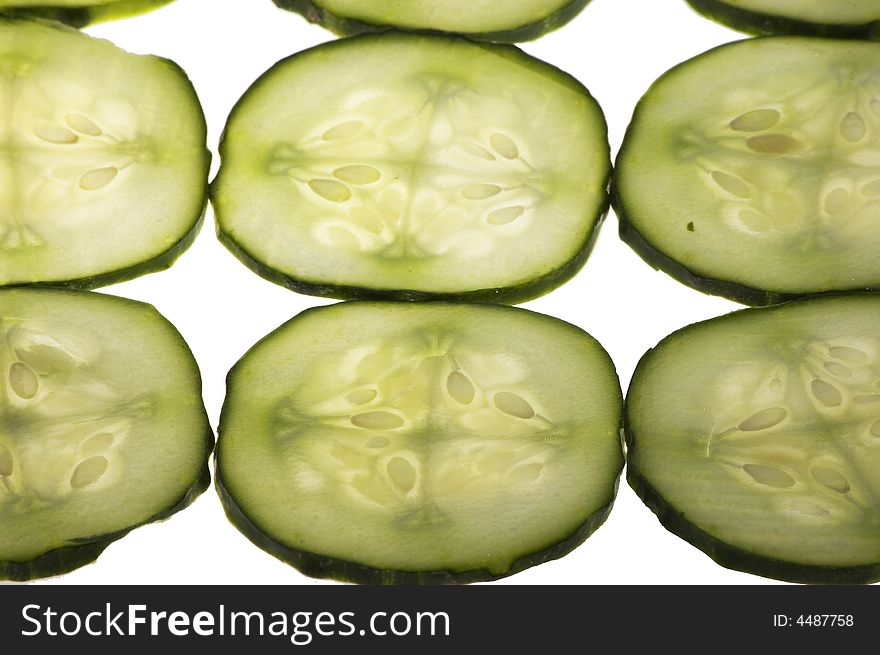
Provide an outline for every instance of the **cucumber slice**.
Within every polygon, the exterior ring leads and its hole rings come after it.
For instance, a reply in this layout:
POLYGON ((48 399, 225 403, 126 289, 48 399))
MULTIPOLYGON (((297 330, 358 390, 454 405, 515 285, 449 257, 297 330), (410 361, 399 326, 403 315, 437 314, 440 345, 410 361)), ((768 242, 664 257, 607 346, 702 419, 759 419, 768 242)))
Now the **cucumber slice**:
POLYGON ((141 524, 165 518, 191 503, 209 485, 208 458, 213 441, 201 397, 199 373, 194 359, 179 333, 151 306, 129 300, 85 292, 53 289, 0 289, 0 365, 2 372, 0 403, 0 579, 24 580, 64 573, 94 560, 109 544, 141 524))
POLYGON ((880 5, 874 0, 850 0, 846 2, 823 0, 686 0, 695 10, 717 22, 747 33, 760 34, 778 34, 782 33, 851 38, 877 38, 880 33, 880 5))
POLYGON ((127 53, 106 42, 53 23, 0 20, 0 131, 0 284, 59 284, 86 288, 112 283, 168 267, 194 239, 205 207, 209 155, 206 148, 206 123, 194 91, 186 76, 172 61, 127 53))
POLYGON ((862 583, 880 580, 880 294, 854 294, 797 301, 779 307, 745 310, 687 327, 666 338, 639 362, 627 397, 628 481, 668 529, 700 548, 723 566, 783 580, 811 583, 862 583))
POLYGON ((33 18, 44 18, 58 20, 76 27, 81 27, 95 22, 120 18, 151 11, 172 2, 174 0, 0 0, 0 14, 16 17, 33 18))
POLYGON ((450 299, 520 301, 542 294, 571 277, 584 264, 606 210, 610 160, 606 127, 600 107, 576 80, 510 46, 480 45, 453 37, 384 33, 349 38, 313 48, 280 62, 253 85, 232 111, 221 146, 222 167, 211 189, 220 239, 242 261, 267 279, 304 293, 345 298, 450 299))
POLYGON ((483 40, 506 42, 518 42, 537 38, 569 22, 588 4, 590 0, 505 0, 502 6, 493 2, 465 0, 374 0, 368 3, 361 0, 273 0, 280 7, 300 13, 311 22, 318 23, 337 34, 348 35, 391 27, 409 30, 452 32, 483 40))
POLYGON ((752 304, 767 304, 806 294, 880 287, 880 223, 880 162, 876 136, 880 133, 880 44, 799 37, 766 37, 721 46, 676 67, 660 78, 640 101, 620 152, 615 177, 614 204, 620 220, 621 237, 650 263, 693 287, 752 304))
POLYGON ((564 322, 521 309, 499 306, 354 302, 305 311, 258 343, 230 371, 216 458, 216 484, 230 520, 257 545, 309 575, 365 583, 459 583, 498 578, 563 555, 578 545, 604 521, 612 504, 623 462, 620 432, 622 396, 612 362, 600 345, 583 331, 564 322))

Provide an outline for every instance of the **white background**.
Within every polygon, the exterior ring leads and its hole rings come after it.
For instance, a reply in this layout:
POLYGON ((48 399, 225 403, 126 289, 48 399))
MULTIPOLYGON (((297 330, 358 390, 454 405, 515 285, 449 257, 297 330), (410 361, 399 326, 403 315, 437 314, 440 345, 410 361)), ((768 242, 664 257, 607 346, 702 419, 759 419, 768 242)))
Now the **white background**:
MULTIPOLYGON (((277 7, 269 0, 179 0, 159 10, 126 20, 89 27, 87 33, 107 38, 131 52, 157 54, 177 61, 189 74, 205 107, 209 129, 209 145, 214 154, 212 179, 219 163, 215 149, 231 106, 255 79, 279 59, 333 38, 329 32, 277 7)), ((105 292, 148 301, 173 322, 189 343, 202 370, 205 401, 213 427, 217 426, 227 371, 256 341, 301 310, 332 301, 296 294, 266 281, 249 271, 217 242, 210 208, 203 228, 194 245, 170 270, 106 288, 105 292)), ((741 37, 695 14, 683 0, 595 0, 565 27, 522 46, 524 50, 559 67, 583 81, 602 106, 608 119, 612 152, 615 156, 636 102, 655 78, 672 66, 707 49, 741 37)), ((563 287, 524 306, 572 322, 594 335, 612 355, 625 390, 640 355, 669 333, 685 325, 736 309, 735 303, 700 294, 651 269, 617 238, 616 218, 610 214, 585 269, 563 287)), ((254 546, 227 521, 212 487, 190 507, 165 522, 142 527, 109 547, 98 562, 42 584, 106 583, 117 584, 190 583, 326 584, 306 577, 254 546)), ((699 551, 666 531, 623 481, 615 506, 606 524, 571 554, 495 583, 543 584, 751 584, 771 581, 721 568, 699 551)))

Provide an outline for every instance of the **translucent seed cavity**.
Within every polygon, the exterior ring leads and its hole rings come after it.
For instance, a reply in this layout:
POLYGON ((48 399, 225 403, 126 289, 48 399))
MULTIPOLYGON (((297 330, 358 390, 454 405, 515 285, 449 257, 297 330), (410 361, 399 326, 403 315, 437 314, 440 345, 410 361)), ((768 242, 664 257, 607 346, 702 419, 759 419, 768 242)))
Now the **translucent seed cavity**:
POLYGON ((66 116, 65 120, 68 126, 73 130, 81 134, 94 137, 103 135, 103 130, 90 119, 80 114, 72 113, 66 116))
POLYGON ((327 141, 332 141, 346 139, 354 137, 360 134, 366 126, 362 121, 353 120, 341 123, 329 129, 322 134, 321 138, 327 141))
POLYGON ((868 197, 880 197, 880 179, 874 180, 867 183, 861 188, 861 193, 868 197))
POLYGON ((375 389, 359 389, 350 393, 346 396, 346 400, 353 405, 363 405, 373 401, 377 397, 378 393, 375 389))
POLYGON ((309 180, 308 185, 314 193, 331 202, 344 202, 350 199, 352 195, 350 191, 346 185, 334 180, 320 179, 316 179, 309 180))
POLYGON ((516 394, 509 392, 499 392, 494 395, 494 402, 496 407, 503 413, 522 419, 530 419, 535 416, 535 412, 531 405, 523 398, 516 394))
POLYGON ((795 480, 787 473, 781 469, 770 466, 755 464, 746 464, 741 468, 759 484, 776 488, 788 488, 794 486, 795 480))
POLYGON ((782 422, 787 417, 787 410, 779 407, 775 407, 762 410, 754 414, 740 423, 738 427, 743 431, 758 431, 768 429, 782 422))
POLYGON ((738 216, 743 226, 752 231, 761 233, 768 232, 771 228, 771 223, 769 218, 765 215, 756 211, 748 209, 744 209, 739 212, 738 216))
POLYGON ((88 191, 98 190, 110 184, 117 176, 119 171, 116 167, 102 167, 90 171, 81 176, 79 180, 79 185, 81 189, 88 191))
POLYGON ((811 382, 811 391, 813 395, 819 402, 828 407, 837 407, 841 405, 843 400, 841 393, 836 387, 829 383, 819 379, 813 379, 811 382))
POLYGON ((469 154, 489 161, 493 161, 496 159, 494 155, 478 144, 471 142, 464 142, 462 145, 462 149, 469 154))
POLYGON ((716 184, 729 193, 740 198, 749 198, 751 194, 748 184, 739 178, 721 171, 715 171, 710 174, 716 184))
POLYGON ((72 488, 79 489, 86 487, 98 481, 104 474, 108 467, 108 461, 105 457, 99 456, 94 456, 86 459, 79 463, 72 474, 70 482, 72 488))
POLYGON ((331 243, 344 249, 356 249, 360 247, 360 242, 356 236, 348 229, 338 226, 330 226, 327 230, 327 237, 331 243))
POLYGON ((757 153, 778 155, 791 153, 801 149, 803 145, 800 141, 787 135, 777 134, 769 134, 767 135, 754 136, 747 139, 746 144, 748 148, 757 153))
POLYGON ((857 142, 862 140, 866 133, 866 124, 863 117, 858 112, 849 112, 842 118, 840 126, 840 134, 846 140, 852 142, 857 142))
POLYGON ((385 437, 379 436, 373 436, 367 441, 366 446, 372 449, 380 449, 386 447, 391 444, 390 440, 385 437))
POLYGON ((450 396, 457 402, 464 405, 470 404, 473 400, 475 396, 475 390, 473 385, 466 375, 458 371, 452 371, 447 378, 447 390, 450 396))
POLYGON ((519 485, 531 483, 537 480, 544 468, 543 464, 537 463, 530 463, 513 469, 507 476, 507 480, 512 483, 519 485))
POLYGON ((844 346, 835 346, 828 349, 831 356, 844 361, 856 363, 863 363, 868 361, 868 355, 864 352, 855 348, 844 346))
POLYGON ((364 165, 349 165, 336 169, 333 173, 334 177, 349 183, 360 185, 370 184, 379 180, 381 176, 381 172, 372 166, 364 165))
POLYGON ((831 361, 833 362, 825 362, 823 366, 830 373, 836 377, 841 378, 848 378, 852 376, 852 371, 844 365, 831 361))
POLYGON ((401 427, 404 423, 403 419, 397 415, 390 412, 382 411, 372 411, 355 415, 351 417, 351 423, 358 427, 374 430, 388 430, 401 427))
POLYGON ((840 213, 846 209, 850 202, 850 194, 846 189, 840 188, 836 188, 826 195, 824 202, 824 207, 826 212, 832 215, 840 213))
POLYGON ((18 361, 10 367, 8 376, 11 389, 19 397, 25 399, 31 399, 37 394, 39 387, 38 379, 35 373, 26 365, 18 361))
POLYGON ((6 477, 11 476, 14 470, 14 463, 11 451, 3 444, 0 444, 0 476, 6 477))
POLYGON ((811 468, 811 473, 816 480, 823 485, 839 493, 846 493, 851 489, 847 479, 839 472, 831 468, 824 466, 815 466, 811 468))
POLYGON ((493 184, 474 184, 466 187, 462 190, 462 194, 466 199, 475 200, 485 199, 499 194, 502 190, 500 186, 493 184))
POLYGON ((408 492, 415 486, 416 478, 416 471, 412 465, 405 459, 401 457, 394 457, 389 460, 386 468, 388 475, 395 487, 404 492, 408 492))
POLYGON ((492 149, 506 159, 517 159, 519 156, 519 152, 518 148, 511 138, 501 133, 493 133, 490 137, 489 141, 492 149))
POLYGON ((487 222, 492 225, 505 225, 511 223, 524 214, 525 208, 521 206, 512 206, 495 210, 490 213, 487 218, 487 222))
POLYGON ((776 125, 781 118, 781 114, 776 109, 759 109, 746 112, 742 114, 730 122, 729 127, 735 131, 750 132, 755 132, 769 129, 776 125))
POLYGON ((34 130, 34 134, 39 138, 49 143, 60 145, 67 145, 76 143, 79 137, 73 132, 67 128, 51 125, 42 125, 34 130))

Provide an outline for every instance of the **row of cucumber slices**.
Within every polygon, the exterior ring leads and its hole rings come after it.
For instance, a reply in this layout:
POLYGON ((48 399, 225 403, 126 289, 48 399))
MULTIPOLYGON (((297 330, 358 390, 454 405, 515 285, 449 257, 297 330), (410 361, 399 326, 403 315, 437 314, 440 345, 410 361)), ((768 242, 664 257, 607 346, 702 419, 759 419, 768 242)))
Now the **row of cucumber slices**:
MULTIPOLYGON (((724 317, 675 333, 641 360, 623 411, 620 387, 609 355, 587 334, 561 321, 503 306, 361 302, 307 311, 259 343, 231 371, 216 457, 216 485, 231 520, 257 544, 310 574, 360 582, 461 582, 494 579, 566 553, 602 524, 610 510, 624 461, 621 427, 629 448, 629 482, 666 525, 724 564, 781 579, 811 582, 866 582, 880 579, 880 342, 876 335, 880 298, 869 293, 821 298, 724 317)), ((393 33, 346 39, 281 61, 249 90, 232 112, 221 148, 223 166, 211 189, 221 240, 251 268, 290 288, 333 297, 520 301, 565 282, 583 264, 608 205, 611 168, 604 119, 597 104, 578 81, 510 46, 482 46, 454 37, 393 33)), ((803 294, 880 287, 873 222, 880 196, 874 131, 880 120, 877 44, 779 37, 721 47, 663 76, 641 102, 618 160, 613 196, 624 236, 646 259, 693 285, 760 305, 803 294)), ((5 338, 0 448, 0 577, 24 579, 64 572, 95 558, 111 540, 187 505, 208 484, 207 459, 212 447, 194 361, 179 335, 148 305, 70 291, 9 289, 0 293, 5 338)), ((3 20, 0 30, 6 97, 2 186, 8 212, 2 239, 6 284, 57 283, 90 288, 168 265, 193 239, 205 207, 208 159, 203 115, 187 77, 166 59, 136 57, 52 24, 3 20)))
MULTIPOLYGON (((625 407, 613 362, 594 338, 570 324, 523 309, 497 305, 358 301, 307 310, 256 344, 230 371, 215 457, 216 487, 230 520, 258 546, 312 576, 366 583, 458 583, 495 579, 568 553, 600 526, 611 510, 628 445, 628 482, 668 528, 726 566, 786 581, 864 584, 880 577, 880 293, 836 295, 741 311, 677 331, 644 356, 633 377, 625 407)), ((185 507, 208 486, 212 438, 201 397, 198 369, 182 337, 150 305, 76 290, 0 290, 3 339, 0 450, 0 579, 21 580, 63 573, 95 559, 109 544, 140 524, 163 518, 185 507)))
MULTIPOLYGON (((586 260, 609 205, 610 156, 605 119, 598 104, 577 80, 509 45, 481 45, 456 37, 385 33, 348 38, 307 50, 278 63, 251 87, 231 113, 220 148, 222 164, 210 191, 221 241, 258 274, 297 291, 340 298, 441 299, 519 302, 541 295, 572 277, 586 260)), ((755 305, 816 293, 880 288, 878 213, 880 209, 880 44, 801 37, 766 37, 721 46, 673 69, 658 80, 639 103, 617 160, 612 195, 622 235, 648 262, 692 286, 755 305)), ((90 288, 166 267, 193 241, 206 206, 208 160, 205 121, 194 90, 182 71, 165 59, 129 55, 108 43, 53 24, 0 19, 0 87, 8 101, 0 113, 0 201, 5 212, 0 231, 0 284, 51 284, 90 288)))
MULTIPOLYGON (((319 23, 337 34, 347 35, 390 28, 449 32, 492 41, 516 42, 536 38, 571 21, 591 0, 506 0, 502 9, 491 2, 475 2, 471 0, 383 0, 368 2, 361 0, 273 0, 277 6, 300 13, 309 21, 319 23)), ((880 32, 880 9, 874 0, 855 0, 835 3, 819 0, 686 0, 694 9, 721 23, 748 33, 761 34, 785 33, 856 38, 876 38, 880 32)), ((163 6, 173 0, 0 0, 0 13, 16 16, 51 18, 79 26, 147 11, 163 6)))

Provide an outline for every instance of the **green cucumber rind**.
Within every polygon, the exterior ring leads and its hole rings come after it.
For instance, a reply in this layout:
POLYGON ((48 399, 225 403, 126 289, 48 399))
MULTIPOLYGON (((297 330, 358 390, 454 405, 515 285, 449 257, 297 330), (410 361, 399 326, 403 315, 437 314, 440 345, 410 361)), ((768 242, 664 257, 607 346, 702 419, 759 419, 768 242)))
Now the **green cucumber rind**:
POLYGON ((129 0, 118 2, 110 2, 106 4, 86 7, 55 7, 51 5, 16 8, 0 9, 0 15, 15 18, 29 19, 34 18, 55 20, 77 28, 81 28, 96 22, 119 19, 146 13, 170 3, 175 0, 129 0))
POLYGON ((215 487, 228 520, 255 545, 309 577, 335 580, 357 584, 380 585, 447 585, 494 581, 515 574, 532 567, 564 556, 579 546, 604 523, 610 513, 619 485, 619 476, 615 484, 612 496, 608 503, 597 511, 572 535, 544 550, 518 559, 507 572, 496 574, 483 570, 457 571, 425 571, 381 570, 355 562, 325 556, 289 547, 274 540, 250 519, 241 509, 223 482, 219 461, 219 455, 215 453, 215 487))
MULTIPOLYGON (((65 574, 95 561, 109 545, 141 526, 166 519, 189 506, 211 485, 211 474, 208 464, 215 445, 215 439, 206 410, 203 405, 202 411, 205 449, 202 466, 196 479, 175 504, 137 524, 111 533, 78 539, 73 545, 51 550, 27 562, 0 560, 0 580, 5 580, 21 582, 65 574)), ((134 300, 105 296, 142 308, 160 320, 176 338, 183 354, 187 354, 192 360, 199 392, 202 384, 200 373, 191 350, 185 340, 176 327, 150 304, 134 300)), ((64 288, 46 289, 50 293, 62 293, 78 294, 82 292, 64 288)))
POLYGON ((786 34, 809 35, 832 38, 843 38, 880 40, 880 21, 871 21, 859 24, 824 24, 734 8, 718 0, 686 0, 693 10, 717 23, 744 33, 759 35, 786 34))
MULTIPOLYGON (((757 289, 731 281, 707 277, 695 272, 656 248, 638 231, 629 219, 622 198, 612 184, 612 206, 619 222, 619 237, 625 243, 643 260, 654 269, 661 271, 683 284, 703 293, 724 297, 743 304, 755 306, 773 305, 809 295, 819 296, 824 294, 791 294, 757 289)), ((682 238, 687 238, 686 232, 682 238)), ((862 289, 852 289, 857 292, 862 289)))
MULTIPOLYGON (((880 581, 880 564, 855 567, 839 568, 799 564, 760 556, 721 542, 688 521, 685 515, 672 508, 663 496, 638 474, 631 462, 627 468, 627 482, 637 495, 654 514, 666 529, 702 551, 718 564, 729 569, 788 582, 807 584, 868 584, 880 581)), ((631 434, 627 432, 628 449, 634 448, 631 434)))
MULTIPOLYGON (((539 277, 522 284, 506 287, 482 289, 458 293, 441 293, 404 289, 373 289, 359 286, 320 284, 289 276, 260 262, 230 235, 222 230, 218 221, 216 229, 218 240, 247 267, 263 278, 297 293, 346 300, 379 300, 424 301, 436 300, 516 304, 537 298, 557 288, 575 276, 585 264, 589 257, 607 213, 608 205, 607 199, 593 229, 574 257, 559 267, 539 277)), ((215 213, 220 214, 215 205, 215 213)))
MULTIPOLYGON (((457 293, 443 293, 404 289, 379 289, 360 286, 314 282, 284 273, 264 264, 237 240, 233 234, 224 230, 221 223, 223 209, 216 196, 215 190, 222 176, 227 132, 225 127, 219 141, 218 151, 221 162, 220 170, 208 187, 207 193, 215 213, 215 230, 218 240, 243 264, 264 279, 301 294, 345 300, 453 301, 516 304, 540 297, 559 287, 577 274, 587 262, 611 205, 610 193, 612 182, 613 168, 610 156, 605 165, 604 199, 595 212, 592 228, 571 258, 554 269, 523 283, 503 287, 479 289, 457 293)), ((598 108, 602 123, 601 141, 608 144, 608 130, 607 121, 598 102, 584 85, 571 75, 548 63, 531 57, 514 45, 497 44, 490 46, 495 54, 512 59, 523 58, 538 62, 559 77, 559 81, 587 97, 598 108)), ((274 71, 300 56, 322 48, 333 47, 334 41, 295 53, 277 62, 259 77, 236 102, 227 119, 227 127, 250 95, 271 77, 274 71)), ((438 38, 461 41, 470 40, 457 35, 437 34, 438 38)), ((365 34, 346 38, 384 38, 365 34)), ((388 35, 407 33, 389 29, 388 35)))
MULTIPOLYGON (((207 145, 207 121, 197 91, 183 68, 172 60, 153 55, 147 55, 171 69, 186 87, 197 110, 200 121, 198 127, 205 145, 203 152, 203 173, 204 185, 196 214, 189 220, 189 229, 170 247, 156 254, 149 259, 120 268, 72 279, 23 281, 0 285, 0 289, 18 287, 46 287, 88 290, 123 282, 170 268, 185 251, 193 244, 203 225, 208 203, 208 182, 212 158, 212 154, 207 145)), ((6 17, 0 15, 0 22, 9 22, 6 17)))
MULTIPOLYGON (((533 40, 559 28, 569 22, 584 9, 591 0, 571 0, 568 4, 542 20, 506 30, 491 32, 462 33, 467 37, 477 40, 504 43, 512 43, 533 40)), ((398 26, 380 25, 337 16, 320 6, 320 0, 272 0, 278 7, 301 14, 308 22, 317 24, 340 36, 348 36, 366 32, 372 32, 390 29, 409 29, 398 26)), ((435 30, 416 30, 411 31, 434 33, 448 33, 435 30)))
MULTIPOLYGON (((493 581, 515 574, 532 567, 564 556, 579 546, 607 520, 616 499, 626 458, 623 447, 623 415, 620 426, 620 462, 607 503, 597 510, 571 535, 545 549, 522 557, 515 561, 508 571, 498 574, 483 570, 453 571, 426 571, 382 570, 347 560, 335 558, 290 547, 275 540, 244 512, 223 480, 221 457, 223 448, 224 418, 228 413, 232 383, 248 354, 274 335, 299 319, 322 309, 312 306, 301 312, 262 338, 245 353, 228 372, 226 379, 227 392, 221 410, 217 442, 214 452, 214 485, 228 520, 256 546, 309 577, 331 579, 358 584, 383 585, 446 585, 493 581)), ((604 353, 613 366, 613 361, 598 341, 589 336, 604 353)), ((621 411, 625 402, 621 391, 621 411)), ((523 311, 512 308, 504 308, 505 311, 523 311)))
MULTIPOLYGON (((718 564, 729 569, 788 582, 807 584, 869 584, 880 581, 880 563, 850 567, 835 567, 803 564, 762 556, 722 542, 689 521, 685 514, 675 509, 638 471, 638 441, 631 428, 629 417, 632 408, 639 400, 632 392, 647 368, 655 351, 669 341, 690 330, 741 312, 760 311, 761 308, 738 310, 729 314, 688 325, 673 332, 643 354, 636 366, 624 403, 624 433, 627 455, 627 482, 644 504, 655 514, 662 525, 670 532, 702 551, 718 564)), ((821 297, 844 297, 862 294, 856 293, 830 293, 821 297)), ((800 305, 820 297, 799 300, 800 305)))
POLYGON ((79 540, 78 544, 52 550, 28 562, 0 561, 0 580, 5 580, 21 582, 64 574, 96 561, 106 548, 132 531, 144 525, 164 520, 189 506, 210 486, 211 478, 208 461, 214 445, 214 436, 211 428, 207 426, 205 463, 196 482, 192 485, 175 505, 137 524, 120 531, 79 540))
MULTIPOLYGON (((756 288, 730 280, 711 277, 688 267, 661 251, 642 234, 634 224, 619 188, 620 173, 626 168, 621 162, 630 150, 631 127, 639 117, 646 100, 658 84, 695 60, 710 56, 718 50, 743 42, 773 37, 757 37, 753 39, 740 40, 717 46, 672 67, 655 80, 637 103, 616 158, 610 190, 610 201, 611 207, 618 219, 618 231, 620 239, 625 243, 644 261, 654 269, 665 273, 679 282, 705 294, 720 296, 746 305, 757 306, 773 305, 801 298, 818 297, 846 293, 880 291, 880 280, 876 286, 866 287, 857 287, 816 292, 791 293, 756 288)), ((682 239, 690 233, 682 221, 682 239)))

